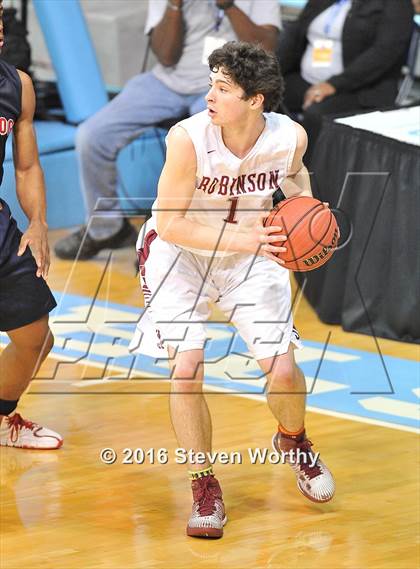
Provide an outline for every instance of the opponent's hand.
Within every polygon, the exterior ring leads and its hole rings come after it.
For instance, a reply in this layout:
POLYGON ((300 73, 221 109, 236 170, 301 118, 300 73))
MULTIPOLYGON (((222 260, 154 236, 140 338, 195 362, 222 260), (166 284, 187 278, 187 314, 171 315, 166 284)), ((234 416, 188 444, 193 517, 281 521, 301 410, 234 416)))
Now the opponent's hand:
POLYGON ((269 212, 263 212, 258 218, 254 226, 252 235, 255 249, 254 253, 258 255, 266 257, 274 261, 279 264, 283 265, 284 261, 277 257, 275 254, 287 252, 287 247, 275 245, 273 243, 283 242, 287 240, 287 235, 277 235, 283 231, 283 228, 279 226, 274 226, 264 227, 264 220, 269 216, 269 212))
POLYGON ((38 267, 37 269, 36 276, 39 277, 47 278, 50 264, 50 258, 47 234, 47 226, 44 222, 36 221, 31 223, 26 231, 22 236, 17 255, 22 256, 29 245, 38 267))
POLYGON ((335 94, 336 90, 334 86, 327 82, 323 82, 311 86, 306 92, 304 97, 303 108, 305 110, 314 103, 320 103, 326 98, 335 94))

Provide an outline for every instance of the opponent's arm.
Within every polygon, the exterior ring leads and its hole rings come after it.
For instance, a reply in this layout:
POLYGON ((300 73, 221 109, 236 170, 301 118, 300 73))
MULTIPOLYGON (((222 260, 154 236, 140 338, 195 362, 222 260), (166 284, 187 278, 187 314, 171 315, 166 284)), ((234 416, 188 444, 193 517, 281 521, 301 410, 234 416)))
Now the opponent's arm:
POLYGON ((37 145, 33 125, 33 119, 35 107, 35 96, 31 79, 25 72, 18 71, 22 85, 22 109, 21 114, 14 127, 13 148, 17 196, 20 204, 29 221, 29 227, 22 236, 18 253, 19 257, 23 254, 27 246, 30 246, 38 267, 37 276, 47 278, 50 261, 49 256, 49 250, 47 238, 46 203, 43 173, 39 161, 37 145))
POLYGON ((158 184, 158 201, 157 224, 159 237, 164 240, 185 247, 215 251, 238 252, 262 255, 281 262, 269 252, 283 252, 284 248, 271 246, 271 242, 279 241, 279 237, 269 235, 282 228, 274 227, 263 228, 262 224, 257 224, 252 231, 247 232, 231 229, 225 229, 221 232, 215 228, 187 219, 185 214, 191 202, 196 186, 196 153, 190 137, 182 127, 176 127, 170 131, 168 137, 167 158, 158 184))
POLYGON ((274 52, 277 46, 279 29, 273 25, 256 25, 235 3, 230 0, 216 0, 216 4, 219 8, 224 9, 226 15, 229 19, 233 29, 239 40, 254 43, 260 43, 266 50, 274 52))
POLYGON ((281 188, 287 199, 294 196, 308 196, 312 197, 311 187, 309 174, 307 169, 303 162, 303 157, 307 148, 308 141, 306 132, 302 126, 295 122, 295 126, 297 131, 297 143, 292 163, 287 176, 282 183, 281 188))

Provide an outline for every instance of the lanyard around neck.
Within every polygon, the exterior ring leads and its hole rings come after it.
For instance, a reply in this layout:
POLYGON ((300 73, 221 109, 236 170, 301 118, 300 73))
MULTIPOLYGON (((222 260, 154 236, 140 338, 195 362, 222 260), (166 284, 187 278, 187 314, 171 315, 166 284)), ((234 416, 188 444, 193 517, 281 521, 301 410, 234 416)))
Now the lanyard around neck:
POLYGON ((343 5, 350 1, 351 0, 336 0, 336 1, 333 8, 330 13, 327 21, 325 24, 324 28, 324 32, 325 36, 329 36, 332 26, 338 15, 343 5))
POLYGON ((218 32, 222 23, 225 13, 223 9, 217 8, 216 18, 215 23, 215 31, 218 32))

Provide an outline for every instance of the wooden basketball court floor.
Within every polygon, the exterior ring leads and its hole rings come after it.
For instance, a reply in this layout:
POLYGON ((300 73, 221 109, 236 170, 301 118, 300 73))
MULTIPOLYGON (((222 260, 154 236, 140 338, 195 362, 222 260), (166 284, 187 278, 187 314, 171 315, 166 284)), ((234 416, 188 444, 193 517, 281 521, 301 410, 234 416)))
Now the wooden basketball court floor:
MULTIPOLYGON (((243 464, 215 464, 215 471, 222 484, 229 519, 223 540, 211 541, 186 538, 185 529, 192 502, 184 465, 175 464, 174 455, 177 445, 170 425, 167 396, 168 383, 151 374, 148 380, 118 381, 118 368, 107 367, 106 378, 97 365, 86 364, 84 358, 57 367, 58 355, 52 355, 21 402, 24 415, 58 430, 66 440, 60 451, 29 451, 1 448, 1 517, 0 568, 108 569, 155 568, 333 568, 412 569, 419 567, 418 531, 419 527, 419 440, 415 430, 327 411, 307 413, 307 430, 336 477, 337 493, 333 501, 324 505, 312 504, 298 493, 290 467, 268 463, 251 465, 247 448, 269 448, 275 423, 263 400, 238 394, 209 391, 207 397, 213 419, 215 449, 242 453, 243 464), (167 449, 168 463, 123 464, 124 448, 167 449), (113 465, 102 464, 99 455, 102 448, 114 448, 119 457, 113 465)), ((49 282, 54 290, 135 307, 141 305, 132 252, 125 250, 113 254, 112 276, 101 281, 105 256, 78 265, 53 259, 49 282)), ((303 339, 322 343, 331 332, 330 344, 375 353, 374 339, 320 323, 310 306, 301 298, 294 317, 303 339)), ((382 354, 417 361, 419 350, 413 345, 378 339, 382 354)), ((51 232, 52 244, 63 232, 51 232)))

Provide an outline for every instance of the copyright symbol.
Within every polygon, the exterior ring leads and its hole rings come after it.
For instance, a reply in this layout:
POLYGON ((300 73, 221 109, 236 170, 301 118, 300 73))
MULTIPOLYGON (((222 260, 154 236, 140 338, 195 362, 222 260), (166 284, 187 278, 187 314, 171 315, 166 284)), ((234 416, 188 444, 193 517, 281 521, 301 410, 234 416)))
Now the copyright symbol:
POLYGON ((114 464, 117 459, 117 454, 115 450, 111 448, 105 448, 100 451, 100 459, 103 463, 108 464, 114 464))

